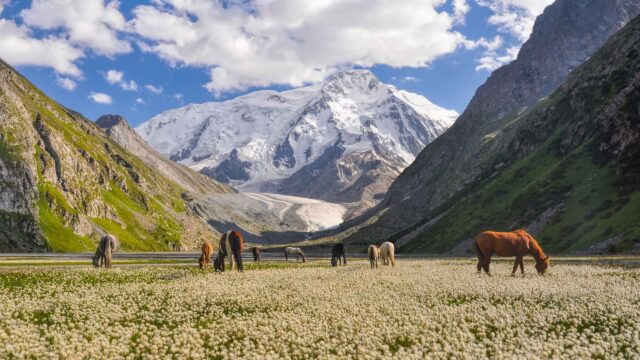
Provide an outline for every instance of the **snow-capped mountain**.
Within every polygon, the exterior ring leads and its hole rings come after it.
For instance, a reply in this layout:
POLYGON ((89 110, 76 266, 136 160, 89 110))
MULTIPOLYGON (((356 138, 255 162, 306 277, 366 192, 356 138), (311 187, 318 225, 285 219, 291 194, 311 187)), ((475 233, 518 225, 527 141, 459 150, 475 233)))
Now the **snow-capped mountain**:
POLYGON ((321 199, 334 202, 373 202, 384 194, 392 180, 409 164, 424 147, 451 126, 458 116, 457 112, 440 108, 422 96, 404 91, 382 83, 368 70, 351 70, 336 74, 324 83, 282 92, 270 91, 257 91, 228 101, 193 104, 161 113, 135 129, 147 142, 168 157, 223 182, 229 183, 241 190, 266 191, 321 199))

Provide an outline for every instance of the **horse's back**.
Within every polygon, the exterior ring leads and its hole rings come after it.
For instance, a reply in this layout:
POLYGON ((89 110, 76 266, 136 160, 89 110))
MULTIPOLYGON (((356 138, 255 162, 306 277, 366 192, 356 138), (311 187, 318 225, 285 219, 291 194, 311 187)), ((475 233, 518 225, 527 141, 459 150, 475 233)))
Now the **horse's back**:
POLYGON ((484 254, 495 253, 500 256, 513 256, 526 254, 529 250, 530 245, 529 242, 530 235, 522 230, 514 232, 504 232, 488 231, 480 233, 475 239, 475 243, 484 254))

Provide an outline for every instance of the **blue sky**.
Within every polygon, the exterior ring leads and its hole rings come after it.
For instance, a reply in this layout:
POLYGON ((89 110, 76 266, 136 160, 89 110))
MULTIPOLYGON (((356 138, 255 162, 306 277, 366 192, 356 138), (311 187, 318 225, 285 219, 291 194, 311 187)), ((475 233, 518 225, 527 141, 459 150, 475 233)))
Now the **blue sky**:
POLYGON ((94 120, 102 114, 119 113, 136 125, 165 110, 188 104, 229 99, 256 89, 270 88, 280 90, 320 81, 336 71, 352 68, 370 68, 382 81, 424 96, 441 106, 462 112, 479 85, 483 83, 493 69, 512 60, 530 33, 534 18, 553 0, 416 0, 390 1, 378 0, 308 1, 304 0, 210 1, 159 0, 151 1, 55 0, 15 1, 0 0, 0 57, 14 66, 31 81, 56 100, 94 120))

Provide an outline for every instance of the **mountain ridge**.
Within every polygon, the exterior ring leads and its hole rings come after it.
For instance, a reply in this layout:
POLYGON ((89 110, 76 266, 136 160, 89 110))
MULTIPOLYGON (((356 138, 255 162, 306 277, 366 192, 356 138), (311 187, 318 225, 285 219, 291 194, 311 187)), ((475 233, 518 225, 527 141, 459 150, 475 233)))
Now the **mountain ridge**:
POLYGON ((427 143, 433 140, 449 126, 458 115, 453 111, 440 108, 419 95, 411 94, 382 83, 369 70, 351 70, 335 74, 322 84, 280 92, 265 90, 243 95, 229 101, 199 104, 167 111, 138 126, 135 130, 148 142, 166 156, 220 180, 226 180, 243 191, 269 191, 289 195, 318 198, 333 202, 363 202, 369 205, 377 201, 388 185, 427 143), (331 174, 330 180, 319 183, 317 173, 331 174), (178 133, 185 135, 168 137, 178 133))
POLYGON ((408 229, 415 229, 429 222, 435 212, 456 196, 463 196, 466 188, 478 180, 488 159, 500 152, 513 134, 505 131, 510 123, 518 120, 523 113, 539 105, 539 101, 557 87, 574 68, 598 50, 631 16, 640 12, 640 0, 629 0, 612 2, 600 0, 586 3, 574 0, 558 0, 547 8, 536 20, 531 37, 524 45, 515 61, 496 70, 483 85, 479 87, 467 108, 453 126, 424 149, 412 164, 394 181, 381 204, 371 212, 370 217, 375 219, 374 224, 366 225, 353 239, 375 236, 386 238, 406 237, 408 229))

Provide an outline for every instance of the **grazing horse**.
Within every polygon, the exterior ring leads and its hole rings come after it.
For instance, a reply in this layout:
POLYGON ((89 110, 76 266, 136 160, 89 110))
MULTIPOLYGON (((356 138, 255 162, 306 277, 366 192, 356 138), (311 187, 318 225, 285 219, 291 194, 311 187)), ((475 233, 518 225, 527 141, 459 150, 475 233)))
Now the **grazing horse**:
POLYGON ((236 230, 231 230, 221 236, 218 255, 214 262, 214 268, 218 271, 222 272, 225 270, 224 263, 224 258, 229 257, 230 268, 233 270, 235 261, 237 271, 243 272, 242 251, 244 247, 244 240, 242 234, 236 230))
POLYGON ((107 234, 100 239, 97 249, 94 256, 92 258, 93 262, 93 266, 97 268, 99 267, 112 268, 112 255, 117 249, 118 245, 118 241, 113 235, 107 234))
POLYGON ((209 267, 211 261, 211 257, 213 250, 212 244, 208 242, 204 242, 202 245, 201 250, 201 255, 199 259, 199 263, 200 269, 205 269, 209 267))
POLYGON ((482 269, 490 276, 489 266, 494 253, 500 256, 515 256, 515 260, 511 276, 515 276, 516 270, 519 264, 521 272, 524 277, 524 271, 523 256, 530 253, 536 261, 535 267, 539 274, 543 275, 550 265, 549 257, 545 255, 542 249, 536 240, 528 233, 524 229, 511 232, 497 232, 489 231, 481 233, 475 237, 474 243, 478 259, 477 270, 480 274, 482 269))
POLYGON ((382 260, 382 264, 386 266, 390 265, 394 267, 395 267, 395 248, 393 243, 387 241, 383 243, 380 247, 380 256, 382 260))
POLYGON ((375 266, 376 270, 378 267, 379 250, 378 246, 374 245, 370 245, 368 248, 368 257, 370 262, 370 266, 372 270, 375 266))
POLYGON ((259 262, 260 260, 260 249, 257 247, 253 247, 252 250, 254 261, 255 262, 259 262))
POLYGON ((296 260, 297 262, 301 256, 302 258, 302 263, 306 262, 306 259, 304 253, 300 248, 296 247, 286 247, 285 250, 285 260, 288 261, 289 256, 295 255, 296 256, 296 260))
POLYGON ((338 264, 339 261, 341 265, 347 265, 346 259, 345 248, 343 244, 341 243, 337 243, 339 244, 335 244, 332 248, 332 254, 331 265, 335 268, 338 264))

